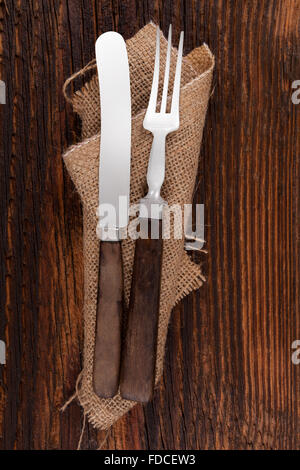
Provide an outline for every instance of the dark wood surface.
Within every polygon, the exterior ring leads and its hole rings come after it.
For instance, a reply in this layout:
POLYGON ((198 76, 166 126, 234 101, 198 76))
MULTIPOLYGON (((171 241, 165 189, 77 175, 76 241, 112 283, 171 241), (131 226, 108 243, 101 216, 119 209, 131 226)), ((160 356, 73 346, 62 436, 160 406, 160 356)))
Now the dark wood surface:
MULTIPOLYGON (((0 448, 5 449, 76 449, 82 424, 82 409, 74 402, 62 415, 60 408, 73 392, 77 376, 82 366, 83 327, 82 322, 83 286, 82 245, 82 214, 79 200, 61 159, 62 152, 79 137, 79 121, 64 100, 61 90, 65 79, 94 57, 94 42, 101 32, 114 28, 128 38, 151 19, 158 21, 165 32, 172 21, 175 45, 181 28, 185 29, 185 52, 206 41, 216 55, 214 91, 209 108, 201 154, 196 201, 205 203, 207 254, 200 257, 208 280, 202 289, 190 295, 174 309, 169 331, 162 385, 150 404, 137 406, 114 426, 103 448, 116 449, 300 449, 299 395, 300 367, 292 364, 292 341, 300 339, 299 266, 299 107, 291 102, 292 82, 300 78, 299 0, 213 0, 169 1, 7 0, 0 2, 0 78, 7 83, 7 105, 0 105, 0 179, 1 230, 0 271, 1 296, 0 338, 7 344, 7 364, 0 367, 0 448)), ((87 425, 83 436, 82 449, 96 449, 106 435, 87 425)))

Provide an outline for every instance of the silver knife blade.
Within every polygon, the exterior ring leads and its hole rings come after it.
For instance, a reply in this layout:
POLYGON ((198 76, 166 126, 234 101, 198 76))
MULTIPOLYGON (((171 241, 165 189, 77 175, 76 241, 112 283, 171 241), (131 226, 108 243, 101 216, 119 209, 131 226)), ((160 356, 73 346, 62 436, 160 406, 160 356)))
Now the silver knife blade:
POLYGON ((128 218, 130 183, 131 135, 131 104, 129 66, 125 41, 121 35, 115 32, 108 32, 101 35, 96 42, 96 58, 98 73, 100 93, 101 117, 101 129, 99 175, 99 206, 98 211, 99 221, 97 229, 97 233, 100 239, 114 241, 120 240, 119 235, 120 230, 128 225, 128 218), (109 211, 109 207, 115 208, 115 212, 109 211))

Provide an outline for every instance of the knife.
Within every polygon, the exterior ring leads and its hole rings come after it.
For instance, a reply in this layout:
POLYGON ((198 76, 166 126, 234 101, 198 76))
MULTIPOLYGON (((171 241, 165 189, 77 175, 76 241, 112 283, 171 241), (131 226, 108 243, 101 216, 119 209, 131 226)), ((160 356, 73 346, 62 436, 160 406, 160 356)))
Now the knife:
POLYGON ((94 391, 99 397, 106 398, 114 397, 118 390, 121 344, 121 326, 123 310, 123 283, 121 242, 122 234, 128 223, 130 180, 131 136, 131 104, 129 66, 125 42, 120 34, 113 32, 106 32, 97 39, 95 47, 100 91, 101 121, 100 155, 99 170, 99 205, 97 210, 98 220, 96 232, 100 240, 96 326, 94 357, 93 383, 94 391))

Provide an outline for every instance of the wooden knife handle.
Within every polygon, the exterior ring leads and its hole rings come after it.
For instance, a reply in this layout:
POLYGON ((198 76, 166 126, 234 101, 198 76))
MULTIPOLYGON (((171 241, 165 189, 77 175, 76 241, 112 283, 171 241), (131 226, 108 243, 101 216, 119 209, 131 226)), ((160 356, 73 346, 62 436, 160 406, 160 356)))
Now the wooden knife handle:
POLYGON ((121 243, 104 241, 100 245, 100 255, 98 285, 98 292, 94 360, 93 383, 95 393, 102 398, 110 398, 117 394, 118 389, 120 365, 121 337, 121 326, 123 306, 123 285, 121 243))
POLYGON ((154 387, 156 358, 157 336, 158 321, 160 294, 160 287, 163 245, 161 233, 161 221, 155 221, 159 226, 159 239, 138 239, 136 243, 130 303, 129 308, 125 341, 122 358, 120 385, 120 393, 123 398, 140 402, 148 402, 152 397, 154 387))

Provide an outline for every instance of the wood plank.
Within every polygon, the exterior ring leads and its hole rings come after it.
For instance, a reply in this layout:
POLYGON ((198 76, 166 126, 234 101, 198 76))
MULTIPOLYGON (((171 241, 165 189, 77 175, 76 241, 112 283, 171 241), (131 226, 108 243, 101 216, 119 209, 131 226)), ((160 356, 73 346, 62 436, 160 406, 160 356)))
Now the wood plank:
MULTIPOLYGON (((75 402, 62 415, 59 409, 72 393, 82 364, 83 320, 82 216, 79 198, 61 160, 62 151, 80 137, 80 123, 62 96, 61 90, 65 79, 93 58, 95 37, 108 29, 115 29, 128 38, 151 19, 160 23, 165 33, 172 21, 175 45, 181 29, 185 30, 185 53, 206 41, 216 55, 214 90, 209 109, 199 167, 199 179, 195 201, 205 203, 207 254, 197 258, 205 267, 207 282, 201 290, 192 294, 173 310, 167 345, 164 374, 161 387, 150 404, 137 407, 113 426, 103 449, 299 449, 300 426, 299 417, 300 367, 291 363, 292 341, 300 339, 299 292, 299 110, 291 101, 292 82, 300 78, 299 0, 230 0, 120 1, 54 0, 36 1, 7 0, 0 5, 0 79, 7 83, 7 105, 0 105, 0 202, 1 206, 0 269, 0 339, 6 339, 8 364, 0 367, 0 449, 76 449, 82 424, 82 412, 75 402)), ((82 448, 98 448, 107 433, 94 431, 88 424, 83 435, 82 448)))

